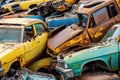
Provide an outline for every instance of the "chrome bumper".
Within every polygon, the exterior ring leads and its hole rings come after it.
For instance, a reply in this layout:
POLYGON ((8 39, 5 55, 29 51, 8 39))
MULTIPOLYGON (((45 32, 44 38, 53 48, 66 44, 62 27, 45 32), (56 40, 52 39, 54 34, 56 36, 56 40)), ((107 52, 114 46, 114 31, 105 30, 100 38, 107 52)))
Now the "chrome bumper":
POLYGON ((4 72, 4 68, 0 68, 0 76, 3 76, 4 72))
POLYGON ((56 69, 58 73, 62 74, 65 78, 66 79, 75 77, 74 76, 74 74, 72 69, 67 69, 57 66, 54 68, 56 69))

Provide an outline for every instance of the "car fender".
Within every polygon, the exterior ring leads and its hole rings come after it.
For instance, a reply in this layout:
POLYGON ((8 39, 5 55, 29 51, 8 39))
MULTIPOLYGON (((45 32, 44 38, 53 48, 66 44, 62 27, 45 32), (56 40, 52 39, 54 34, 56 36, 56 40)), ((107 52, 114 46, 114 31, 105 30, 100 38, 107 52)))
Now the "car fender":
POLYGON ((18 61, 19 60, 15 59, 9 62, 4 63, 3 65, 4 71, 4 75, 6 75, 14 62, 18 61))
POLYGON ((110 70, 111 70, 110 66, 106 60, 101 58, 99 58, 95 59, 87 60, 82 63, 80 68, 77 68, 79 69, 75 72, 78 73, 74 76, 78 76, 82 74, 84 66, 88 63, 96 61, 101 61, 105 63, 110 70))
POLYGON ((51 57, 45 57, 47 58, 40 59, 34 62, 30 65, 27 67, 33 71, 37 71, 41 68, 46 68, 47 69, 50 65, 50 63, 53 58, 51 57))

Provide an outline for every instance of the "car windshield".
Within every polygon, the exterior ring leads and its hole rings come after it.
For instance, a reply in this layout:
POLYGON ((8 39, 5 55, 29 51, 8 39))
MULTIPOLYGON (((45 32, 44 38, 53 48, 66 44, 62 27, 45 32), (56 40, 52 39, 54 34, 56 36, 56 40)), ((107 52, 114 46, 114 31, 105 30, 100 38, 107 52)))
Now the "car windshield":
POLYGON ((86 28, 88 19, 88 15, 86 14, 78 14, 79 19, 80 23, 79 26, 85 28, 86 28))
MULTIPOLYGON (((101 41, 102 44, 103 42, 111 42, 111 43, 115 42, 116 37, 117 38, 118 35, 120 34, 120 31, 119 31, 119 34, 118 34, 118 30, 116 30, 117 29, 117 27, 114 27, 107 32, 107 33, 101 41), (117 34, 116 34, 117 31, 117 34)), ((120 29, 119 30, 120 30, 120 29)))
POLYGON ((0 42, 19 42, 17 43, 21 42, 21 31, 23 31, 19 28, 9 28, 4 27, 0 28, 0 42))

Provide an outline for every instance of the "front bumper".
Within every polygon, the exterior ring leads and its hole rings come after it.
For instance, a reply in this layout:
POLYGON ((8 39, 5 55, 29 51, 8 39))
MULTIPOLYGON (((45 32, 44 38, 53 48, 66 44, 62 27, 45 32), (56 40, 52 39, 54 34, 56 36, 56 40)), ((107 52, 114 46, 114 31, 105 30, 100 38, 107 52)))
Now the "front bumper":
POLYGON ((63 75, 65 79, 73 78, 74 76, 73 70, 71 69, 67 69, 57 66, 55 68, 57 71, 58 72, 62 75, 63 75))
POLYGON ((3 76, 4 74, 4 68, 0 68, 0 76, 3 76))

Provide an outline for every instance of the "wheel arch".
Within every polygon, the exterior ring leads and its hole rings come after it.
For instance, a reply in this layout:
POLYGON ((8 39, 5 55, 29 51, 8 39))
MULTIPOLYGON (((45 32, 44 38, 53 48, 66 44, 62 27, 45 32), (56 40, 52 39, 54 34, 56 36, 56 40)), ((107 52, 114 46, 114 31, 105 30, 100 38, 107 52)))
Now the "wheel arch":
POLYGON ((91 59, 93 60, 88 60, 83 63, 80 68, 81 72, 80 75, 86 70, 84 69, 87 65, 88 67, 88 64, 91 64, 96 62, 100 62, 104 64, 105 66, 106 64, 106 68, 109 70, 111 70, 111 68, 107 61, 103 59, 91 59))
MULTIPOLYGON (((7 65, 7 70, 6 68, 5 73, 7 73, 10 69, 12 66, 13 68, 15 64, 19 64, 19 65, 21 68, 20 61, 16 59, 14 60, 13 60, 8 64, 4 64, 7 65)), ((5 68, 5 67, 4 66, 4 68, 5 68)))
POLYGON ((29 66, 27 67, 30 69, 34 71, 37 71, 41 69, 47 69, 50 65, 50 63, 52 59, 52 57, 48 57, 46 58, 41 59, 37 61, 36 61, 29 66))
POLYGON ((37 5, 37 4, 33 4, 28 7, 31 8, 38 6, 37 5))
POLYGON ((15 59, 16 60, 11 61, 9 65, 6 67, 8 67, 6 71, 5 69, 5 76, 7 73, 8 75, 11 68, 17 70, 21 68, 20 61, 15 59))
POLYGON ((16 61, 12 62, 10 68, 12 68, 17 69, 21 67, 20 62, 19 60, 14 60, 16 61))

